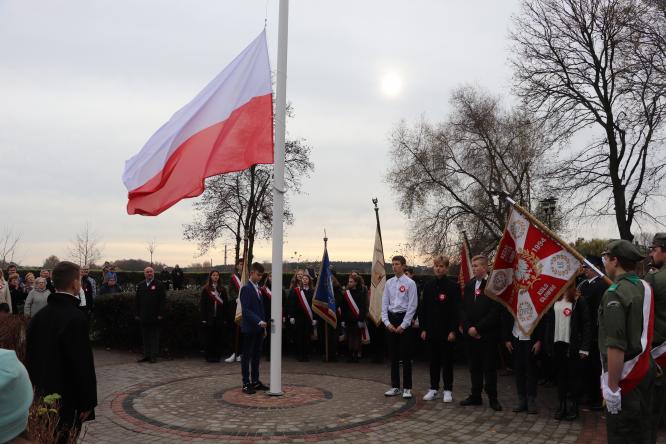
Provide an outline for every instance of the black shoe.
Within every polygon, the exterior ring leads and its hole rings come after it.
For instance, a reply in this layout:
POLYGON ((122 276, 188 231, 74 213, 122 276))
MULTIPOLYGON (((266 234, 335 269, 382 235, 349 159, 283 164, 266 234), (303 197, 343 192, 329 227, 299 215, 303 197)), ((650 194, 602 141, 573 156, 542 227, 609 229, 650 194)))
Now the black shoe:
POLYGON ((567 407, 565 418, 567 420, 572 421, 578 418, 579 415, 578 410, 578 404, 576 401, 572 401, 567 407))
POLYGON ((142 358, 137 360, 136 362, 139 363, 149 362, 150 360, 150 358, 148 357, 144 357, 142 358))
POLYGON ((536 401, 534 397, 528 397, 527 402, 527 413, 530 414, 537 414, 538 410, 536 405, 536 401))
POLYGON ((502 407, 498 400, 495 398, 489 400, 489 404, 491 408, 495 411, 502 411, 502 407))
POLYGON ((520 399, 518 403, 513 407, 512 412, 517 413, 527 411, 528 409, 527 401, 524 399, 520 399))
POLYGON ((265 385, 260 381, 259 381, 252 383, 252 388, 256 390, 262 391, 266 391, 269 390, 269 387, 265 385))
POLYGON ((566 402, 562 401, 560 401, 559 405, 554 415, 554 419, 558 420, 562 420, 566 415, 566 402))
POLYGON ((462 406, 482 405, 482 401, 480 397, 476 397, 472 395, 470 395, 462 401, 461 400, 459 404, 462 406))
POLYGON ((242 388, 242 392, 246 394, 255 394, 256 392, 254 388, 253 388, 251 384, 244 384, 242 388))

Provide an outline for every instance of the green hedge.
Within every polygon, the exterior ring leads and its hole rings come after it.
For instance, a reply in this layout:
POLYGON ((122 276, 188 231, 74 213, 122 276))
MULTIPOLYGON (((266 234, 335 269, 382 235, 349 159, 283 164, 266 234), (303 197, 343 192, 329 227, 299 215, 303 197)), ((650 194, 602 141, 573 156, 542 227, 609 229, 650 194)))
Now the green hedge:
MULTIPOLYGON (((96 298, 91 328, 94 341, 105 347, 139 350, 141 343, 139 324, 134 317, 134 306, 135 294, 131 292, 117 294, 105 295, 96 298)), ((199 290, 183 290, 179 291, 169 291, 165 305, 160 346, 163 353, 177 355, 188 351, 197 350, 200 346, 199 335, 200 321, 198 304, 199 296, 199 290)))

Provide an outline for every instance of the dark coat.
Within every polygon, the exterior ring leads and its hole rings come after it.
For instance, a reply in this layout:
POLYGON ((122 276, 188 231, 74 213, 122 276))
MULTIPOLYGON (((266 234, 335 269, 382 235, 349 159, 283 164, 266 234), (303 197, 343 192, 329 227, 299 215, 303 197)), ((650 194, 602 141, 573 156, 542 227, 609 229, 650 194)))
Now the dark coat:
POLYGON ((428 281, 423 287, 423 297, 420 306, 419 322, 421 330, 425 330, 429 339, 446 339, 449 333, 453 332, 457 332, 459 323, 459 307, 461 296, 460 287, 446 276, 440 279, 436 277, 428 281))
MULTIPOLYGON (((311 326, 311 322, 308 316, 302 308, 295 288, 290 290, 288 297, 288 314, 289 318, 294 318, 297 325, 306 324, 311 326)), ((311 308, 313 295, 314 290, 310 288, 306 290, 302 290, 306 297, 307 303, 311 308)))
POLYGON ((200 297, 200 302, 199 306, 200 308, 201 320, 211 324, 214 320, 218 324, 223 325, 225 318, 225 314, 226 292, 224 288, 220 284, 219 292, 219 296, 223 303, 219 303, 208 288, 204 287, 201 292, 200 297))
POLYGON ((500 338, 500 319, 502 307, 499 303, 486 296, 484 292, 487 280, 483 279, 478 295, 475 295, 475 284, 476 280, 472 279, 464 286, 464 292, 459 311, 460 320, 465 336, 470 327, 474 326, 480 335, 482 340, 498 341, 500 338))
POLYGON ((81 286, 84 292, 86 301, 85 300, 86 304, 85 309, 92 312, 94 305, 94 292, 93 285, 95 285, 94 281, 90 281, 93 279, 89 279, 89 275, 81 278, 81 286))
POLYGON ((118 293, 122 293, 122 288, 120 285, 116 284, 113 286, 109 286, 108 283, 105 283, 101 285, 99 294, 101 295, 118 293))
POLYGON ((608 288, 608 284, 600 277, 590 283, 586 280, 580 285, 579 289, 581 293, 581 299, 585 299, 589 313, 591 332, 591 346, 594 351, 598 350, 598 311, 603 295, 608 288))
POLYGON ((349 290, 353 299, 359 310, 359 318, 355 317, 343 293, 343 296, 340 305, 342 316, 342 320, 349 324, 360 321, 364 322, 368 313, 368 309, 367 298, 363 288, 362 287, 349 290))
POLYGON ((259 333, 265 330, 257 324, 265 320, 265 312, 261 296, 252 282, 248 281, 248 283, 241 288, 239 299, 240 298, 242 312, 241 331, 244 333, 259 333))
POLYGON ((16 314, 20 314, 24 312, 24 307, 27 296, 25 292, 20 288, 11 288, 10 291, 12 307, 12 313, 16 314))
MULTIPOLYGON (((61 293, 49 294, 47 306, 32 317, 27 330, 27 351, 26 362, 31 381, 39 395, 47 395, 57 393, 62 396, 61 419, 65 424, 72 424, 75 412, 92 411, 97 404, 96 378, 92 351, 89 339, 89 327, 86 315, 78 309, 79 300, 71 295, 61 293)), ((94 419, 94 415, 88 419, 94 419)))
MULTIPOLYGON (((591 328, 589 312, 587 303, 582 297, 572 303, 572 309, 570 331, 569 355, 576 354, 580 351, 585 351, 590 352, 591 348, 591 328)), ((555 318, 554 305, 543 318, 544 340, 547 353, 552 354, 554 339, 555 318)))
POLYGON ((156 323, 158 320, 158 316, 162 316, 163 312, 164 304, 166 297, 166 289, 160 281, 154 279, 148 287, 145 280, 137 284, 135 302, 135 313, 139 318, 142 323, 156 323))

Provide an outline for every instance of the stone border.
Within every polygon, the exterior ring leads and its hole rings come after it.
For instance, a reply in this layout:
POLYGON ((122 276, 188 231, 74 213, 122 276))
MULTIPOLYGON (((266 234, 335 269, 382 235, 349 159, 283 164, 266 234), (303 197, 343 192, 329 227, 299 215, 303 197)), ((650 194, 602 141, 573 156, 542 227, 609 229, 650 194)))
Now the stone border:
MULTIPOLYGON (((329 427, 324 426, 296 432, 292 431, 280 432, 239 432, 206 430, 174 425, 150 418, 139 412, 133 407, 133 401, 141 396, 146 390, 181 381, 206 377, 210 377, 210 374, 187 377, 178 378, 153 384, 144 384, 129 393, 116 393, 111 401, 112 411, 137 426, 143 426, 152 431, 174 434, 184 437, 210 438, 231 437, 235 438, 244 437, 269 438, 303 437, 335 433, 354 429, 365 428, 384 423, 391 418, 408 414, 416 404, 416 398, 408 399, 403 406, 385 415, 375 418, 351 424, 329 427)), ((292 373, 296 374, 320 376, 322 375, 345 379, 338 375, 332 375, 317 373, 292 373)), ((348 378, 362 381, 367 380, 377 381, 367 378, 348 378)), ((229 404, 235 408, 240 406, 229 404)), ((318 389, 324 391, 322 388, 316 387, 318 389)))

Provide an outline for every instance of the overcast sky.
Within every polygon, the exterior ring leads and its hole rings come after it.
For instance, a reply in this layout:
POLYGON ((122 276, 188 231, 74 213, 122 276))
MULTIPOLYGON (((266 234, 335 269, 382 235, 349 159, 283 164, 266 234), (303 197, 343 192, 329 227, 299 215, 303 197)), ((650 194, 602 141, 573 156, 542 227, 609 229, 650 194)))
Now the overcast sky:
MULTIPOLYGON (((24 264, 39 265, 51 253, 65 259, 71 238, 87 223, 98 233, 104 247, 103 259, 147 257, 146 243, 154 238, 157 244, 155 260, 171 264, 198 262, 196 245, 182 240, 182 225, 192 220, 191 200, 181 202, 156 218, 126 215, 126 191, 121 181, 124 161, 139 151, 148 138, 262 31, 266 15, 272 70, 276 66, 278 1, 182 1, 0 0, 0 179, 4 202, 0 225, 22 234, 17 259, 24 264)), ((304 184, 305 194, 290 197, 296 222, 286 232, 285 259, 295 252, 311 261, 321 256, 323 229, 328 231, 331 260, 371 260, 375 221, 371 198, 379 197, 386 256, 404 249, 409 227, 383 177, 388 167, 388 137, 393 126, 402 119, 412 122, 422 117, 440 121, 447 114, 449 93, 456 87, 470 83, 509 96, 511 73, 507 62, 509 18, 518 11, 518 0, 350 1, 292 0, 290 6, 287 96, 297 115, 287 123, 290 137, 304 137, 311 146, 315 172, 304 184)), ((255 254, 259 260, 270 259, 270 242, 261 242, 255 254)), ((224 242, 204 257, 222 264, 224 242)), ((595 235, 616 236, 612 223, 596 228, 595 235)))

